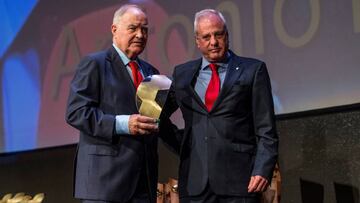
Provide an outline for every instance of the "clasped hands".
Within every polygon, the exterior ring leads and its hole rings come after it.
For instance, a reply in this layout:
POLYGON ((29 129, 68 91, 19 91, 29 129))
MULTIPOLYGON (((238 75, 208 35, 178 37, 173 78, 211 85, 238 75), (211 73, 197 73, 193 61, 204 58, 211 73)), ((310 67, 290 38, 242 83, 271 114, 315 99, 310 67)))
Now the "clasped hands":
POLYGON ((145 116, 139 115, 141 114, 134 114, 130 116, 128 124, 129 126, 129 131, 131 135, 147 135, 153 133, 157 133, 159 130, 158 123, 158 119, 153 118, 145 116))

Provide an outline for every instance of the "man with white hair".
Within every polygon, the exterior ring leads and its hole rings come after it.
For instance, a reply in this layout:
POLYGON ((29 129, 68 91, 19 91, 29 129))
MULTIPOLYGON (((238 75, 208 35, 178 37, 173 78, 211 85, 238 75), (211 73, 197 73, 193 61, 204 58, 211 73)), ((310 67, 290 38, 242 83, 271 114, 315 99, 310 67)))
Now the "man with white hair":
MULTIPOLYGON (((167 116, 180 107, 186 125, 183 131, 177 131, 176 127, 168 129, 164 134, 176 134, 178 144, 173 146, 180 156, 179 179, 179 187, 180 203, 260 203, 260 192, 266 189, 271 179, 278 153, 278 137, 276 131, 272 96, 271 92, 270 81, 265 63, 255 59, 238 56, 229 49, 229 36, 225 19, 220 12, 210 9, 206 9, 196 13, 194 22, 195 40, 198 48, 202 54, 201 58, 176 66, 173 75, 173 81, 167 105, 167 116)), ((171 123, 166 124, 162 124, 170 127, 171 123)))
POLYGON ((71 84, 66 115, 66 121, 72 126, 80 131, 80 138, 77 151, 75 165, 75 187, 74 196, 86 203, 120 203, 155 202, 156 198, 157 174, 157 136, 158 128, 155 119, 139 115, 135 103, 135 95, 137 87, 144 77, 159 73, 154 67, 138 57, 144 49, 148 38, 148 23, 146 14, 139 6, 127 4, 121 7, 115 12, 111 30, 113 37, 113 46, 107 50, 95 53, 84 58, 79 64, 71 84))

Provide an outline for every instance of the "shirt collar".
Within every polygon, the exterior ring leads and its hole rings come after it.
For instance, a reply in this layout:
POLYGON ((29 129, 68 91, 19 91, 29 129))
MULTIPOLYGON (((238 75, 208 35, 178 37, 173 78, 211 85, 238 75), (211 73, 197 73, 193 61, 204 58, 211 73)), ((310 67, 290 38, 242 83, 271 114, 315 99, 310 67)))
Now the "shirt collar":
MULTIPOLYGON (((131 60, 118 48, 114 43, 112 44, 115 49, 119 55, 122 61, 125 65, 129 65, 128 64, 131 60)), ((139 64, 137 61, 137 58, 134 60, 139 64)))
MULTIPOLYGON (((220 67, 218 68, 227 68, 229 59, 231 55, 230 56, 229 50, 226 54, 226 58, 225 62, 214 63, 216 64, 220 67)), ((203 57, 202 56, 202 61, 201 70, 205 70, 204 69, 209 67, 210 63, 208 60, 203 57)))

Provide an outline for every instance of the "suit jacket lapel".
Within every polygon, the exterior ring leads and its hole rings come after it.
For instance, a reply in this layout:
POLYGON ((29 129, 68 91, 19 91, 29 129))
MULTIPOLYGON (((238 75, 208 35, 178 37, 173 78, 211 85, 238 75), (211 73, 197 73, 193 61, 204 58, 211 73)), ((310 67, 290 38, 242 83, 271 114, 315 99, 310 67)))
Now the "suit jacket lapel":
POLYGON ((185 84, 186 90, 189 94, 198 104, 201 107, 200 110, 201 111, 205 113, 207 110, 205 105, 202 101, 198 94, 196 92, 194 88, 194 83, 198 74, 201 64, 201 58, 200 58, 193 63, 191 67, 189 67, 186 74, 187 76, 185 82, 185 84))
POLYGON ((234 84, 237 80, 243 71, 245 67, 234 53, 230 51, 231 56, 227 70, 222 89, 221 90, 218 97, 215 102, 211 111, 215 110, 217 106, 218 106, 225 97, 229 91, 230 91, 234 84))
POLYGON ((129 74, 124 63, 122 61, 119 55, 113 46, 108 51, 107 58, 111 63, 112 64, 112 68, 118 78, 120 78, 120 80, 124 80, 128 81, 125 83, 129 84, 129 88, 135 96, 136 91, 135 87, 130 75, 129 74))
POLYGON ((148 76, 153 74, 152 70, 151 70, 149 66, 140 59, 138 59, 139 64, 144 75, 144 79, 145 78, 148 76))

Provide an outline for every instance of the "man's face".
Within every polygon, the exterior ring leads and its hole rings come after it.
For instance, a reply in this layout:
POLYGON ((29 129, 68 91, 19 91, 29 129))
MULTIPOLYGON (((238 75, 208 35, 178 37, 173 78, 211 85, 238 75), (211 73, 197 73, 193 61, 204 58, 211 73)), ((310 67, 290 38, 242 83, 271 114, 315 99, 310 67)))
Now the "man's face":
POLYGON ((144 49, 145 48, 148 36, 147 18, 145 14, 141 10, 134 8, 130 8, 123 14, 118 22, 111 27, 113 36, 113 41, 118 48, 130 59, 134 59, 140 54, 141 54, 144 49))
POLYGON ((197 27, 196 36, 196 40, 197 46, 201 52, 204 57, 210 62, 220 62, 225 59, 228 48, 228 34, 224 24, 222 20, 218 16, 211 14, 207 15, 209 16, 204 16, 199 19, 197 27))

